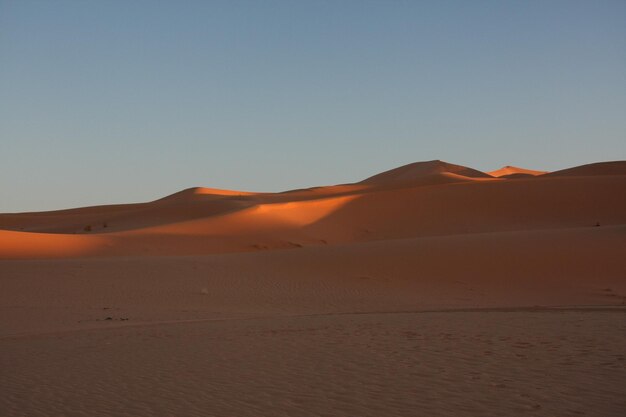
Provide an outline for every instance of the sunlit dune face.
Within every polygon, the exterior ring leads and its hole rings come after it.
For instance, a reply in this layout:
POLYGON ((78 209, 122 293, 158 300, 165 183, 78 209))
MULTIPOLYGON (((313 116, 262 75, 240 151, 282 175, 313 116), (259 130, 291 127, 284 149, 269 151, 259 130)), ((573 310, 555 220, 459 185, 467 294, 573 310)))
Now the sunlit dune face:
POLYGON ((268 204, 260 205, 254 209, 254 214, 262 221, 263 219, 276 220, 300 227, 307 226, 320 220, 338 210, 353 200, 358 196, 344 196, 340 197, 309 201, 268 204))
POLYGON ((88 256, 102 251, 108 244, 106 238, 98 236, 49 234, 7 231, 0 231, 0 259, 54 258, 88 256))
POLYGON ((195 195, 216 195, 227 196, 248 195, 252 195, 256 193, 242 191, 228 190, 202 187, 198 187, 191 190, 191 193, 195 195))
POLYGON ((110 234, 114 238, 123 238, 124 236, 177 235, 238 236, 262 232, 271 234, 280 230, 301 228, 316 222, 330 215, 358 197, 358 195, 336 197, 294 202, 260 204, 249 208, 234 212, 203 219, 194 220, 161 226, 110 234))
POLYGON ((547 171, 543 171, 533 170, 512 166, 506 166, 494 171, 488 172, 488 174, 494 177, 501 177, 509 175, 521 174, 533 176, 537 176, 542 175, 547 173, 547 171))

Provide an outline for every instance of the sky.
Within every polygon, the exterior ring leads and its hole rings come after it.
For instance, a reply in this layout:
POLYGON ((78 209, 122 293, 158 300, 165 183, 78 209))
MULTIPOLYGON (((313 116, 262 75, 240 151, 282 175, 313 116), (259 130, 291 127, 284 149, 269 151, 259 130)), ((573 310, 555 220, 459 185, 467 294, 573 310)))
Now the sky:
POLYGON ((454 1, 285 0, 163 1, 156 0, 62 1, 0 0, 0 212, 38 211, 99 204, 148 201, 194 186, 255 191, 274 191, 357 181, 383 171, 416 161, 439 159, 488 171, 507 164, 542 170, 554 170, 598 161, 626 159, 626 0, 454 1))

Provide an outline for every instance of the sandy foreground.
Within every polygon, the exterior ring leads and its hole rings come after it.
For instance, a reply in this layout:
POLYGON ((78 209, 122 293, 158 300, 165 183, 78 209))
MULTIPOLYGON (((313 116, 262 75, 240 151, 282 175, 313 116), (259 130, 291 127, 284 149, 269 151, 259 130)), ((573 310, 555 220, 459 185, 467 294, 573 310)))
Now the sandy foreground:
POLYGON ((252 193, 201 188, 189 189, 154 202, 35 213, 0 214, 0 416, 622 416, 626 409, 626 162, 592 164, 552 173, 509 167, 489 173, 432 160, 397 168, 358 183, 278 193, 252 193))

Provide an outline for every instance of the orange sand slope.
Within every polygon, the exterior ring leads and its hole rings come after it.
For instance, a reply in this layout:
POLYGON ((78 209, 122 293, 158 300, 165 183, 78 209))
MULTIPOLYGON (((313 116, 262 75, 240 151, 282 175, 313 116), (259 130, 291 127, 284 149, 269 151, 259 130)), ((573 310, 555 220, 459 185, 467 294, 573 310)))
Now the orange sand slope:
POLYGON ((626 224, 626 162, 597 163, 542 175, 541 172, 509 167, 487 174, 473 169, 438 161, 430 161, 408 165, 376 175, 356 184, 312 188, 281 193, 252 193, 199 188, 189 189, 150 203, 93 207, 47 212, 0 215, 0 259, 66 258, 82 257, 194 255, 280 249, 398 239, 536 230, 585 228, 596 226, 613 226, 626 224), (512 176, 517 179, 511 182, 506 176, 512 176), (516 174, 529 175, 521 179, 516 174))
POLYGON ((516 178, 542 175, 547 173, 547 171, 540 171, 521 168, 513 166, 506 166, 494 171, 488 172, 488 174, 494 177, 505 178, 516 178))

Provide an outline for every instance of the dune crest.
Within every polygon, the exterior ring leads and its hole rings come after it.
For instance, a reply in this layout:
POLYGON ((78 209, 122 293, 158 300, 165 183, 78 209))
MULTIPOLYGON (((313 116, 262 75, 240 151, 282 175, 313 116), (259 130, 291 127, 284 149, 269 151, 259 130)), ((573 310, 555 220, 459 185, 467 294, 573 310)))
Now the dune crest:
POLYGON ((256 194, 258 193, 220 189, 201 187, 193 187, 175 193, 155 201, 175 201, 196 200, 212 198, 217 198, 237 196, 247 196, 256 194))
POLYGON ((545 174, 549 172, 546 171, 532 170, 508 165, 493 171, 488 172, 488 174, 494 177, 503 177, 505 178, 525 176, 525 177, 532 176, 537 176, 545 174))
POLYGON ((395 182, 407 182, 429 176, 446 173, 455 174, 465 177, 472 178, 490 178, 489 174, 470 168, 445 162, 440 160, 427 161, 412 163, 390 170, 378 174, 361 181, 361 183, 368 184, 387 184, 395 182))

